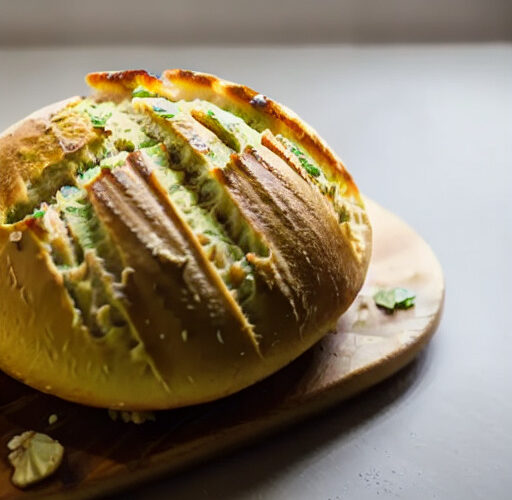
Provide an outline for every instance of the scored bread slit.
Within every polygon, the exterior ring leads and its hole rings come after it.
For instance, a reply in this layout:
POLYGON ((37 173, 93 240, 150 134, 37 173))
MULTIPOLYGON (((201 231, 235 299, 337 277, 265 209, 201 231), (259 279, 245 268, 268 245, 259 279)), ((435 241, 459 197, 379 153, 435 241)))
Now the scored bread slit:
POLYGON ((216 135, 220 141, 238 153, 248 146, 256 148, 263 146, 283 160, 312 187, 317 190, 329 200, 338 215, 338 219, 341 225, 360 212, 360 207, 353 207, 344 198, 347 186, 327 177, 326 171, 302 151, 291 141, 280 135, 276 137, 267 127, 261 133, 252 128, 241 118, 233 115, 212 104, 207 106, 194 103, 191 113, 192 117, 216 135))
POLYGON ((60 220, 66 228, 69 237, 68 243, 74 251, 75 259, 70 265, 58 267, 63 279, 64 284, 77 311, 93 336, 100 337, 108 335, 111 330, 122 328, 126 329, 125 335, 133 337, 135 346, 138 342, 133 332, 133 326, 119 300, 118 295, 122 288, 122 264, 115 245, 97 217, 87 198, 87 191, 76 188, 79 196, 83 196, 79 207, 75 200, 65 199, 58 191, 56 204, 50 207, 44 216, 43 221, 53 212, 57 212, 60 220))
MULTIPOLYGON (((257 230, 258 225, 248 219, 243 212, 224 181, 223 171, 237 155, 234 151, 228 148, 217 135, 219 129, 205 127, 200 123, 191 122, 190 117, 184 118, 180 116, 173 120, 163 120, 157 117, 153 122, 152 134, 155 134, 155 122, 159 124, 156 128, 159 132, 158 139, 162 140, 171 146, 177 142, 169 143, 169 135, 183 143, 182 147, 195 156, 203 160, 199 162, 202 175, 207 176, 207 182, 215 181, 215 186, 222 194, 223 209, 215 212, 217 218, 226 228, 233 239, 238 242, 237 237, 224 222, 221 218, 225 213, 236 213, 239 220, 243 220, 245 225, 251 228, 252 233, 262 239, 262 232, 257 230), (229 155, 229 161, 224 164, 218 162, 216 156, 209 154, 211 145, 217 146, 218 143, 223 146, 229 155), (167 137, 162 131, 167 131, 167 137)), ((307 312, 307 306, 298 306, 305 298, 294 295, 286 284, 290 279, 290 273, 282 260, 280 270, 275 267, 275 262, 269 242, 265 240, 265 252, 251 252, 252 248, 247 249, 250 264, 259 264, 258 277, 270 288, 278 286, 286 297, 295 318, 299 317, 299 307, 307 312), (272 274, 283 277, 267 279, 272 274)), ((254 309, 250 307, 241 307, 250 318, 256 318, 254 309)), ((142 99, 139 103, 139 109, 154 116, 150 108, 141 105, 142 99)), ((252 141, 244 141, 246 148, 252 149, 250 142, 255 143, 254 137, 252 141)), ((281 160, 268 149, 268 155, 275 156, 275 160, 281 160)), ((302 327, 297 330, 300 336, 302 331, 302 327)), ((243 123, 243 127, 250 128, 247 124, 243 123)), ((257 325, 257 318, 253 322, 257 325)), ((258 133, 257 144, 260 138, 258 133)), ((187 168, 182 162, 181 166, 187 168)), ((213 208, 218 210, 218 205, 213 208)), ((215 151, 219 150, 218 146, 215 151)))
MULTIPOLYGON (((175 172, 183 172, 184 176, 181 181, 184 188, 194 193, 197 197, 197 207, 211 218, 221 233, 217 236, 207 234, 214 241, 221 239, 228 243, 227 248, 240 253, 235 262, 228 258, 232 264, 227 273, 222 270, 222 265, 216 265, 239 305, 245 311, 244 302, 250 299, 256 292, 257 281, 253 275, 252 267, 247 259, 248 254, 254 254, 264 258, 269 257, 269 250, 261 235, 253 231, 216 177, 215 170, 219 168, 215 156, 213 160, 208 153, 211 145, 216 152, 225 147, 224 155, 227 162, 233 151, 220 142, 218 138, 207 129, 190 118, 179 117, 175 120, 163 120, 158 117, 153 117, 150 109, 143 107, 139 101, 138 108, 148 116, 142 123, 146 133, 156 140, 162 141, 168 151, 170 163, 168 171, 175 172)), ((201 240, 205 236, 193 225, 193 218, 188 218, 189 225, 201 240)), ((211 247, 216 255, 210 259, 216 264, 219 245, 215 244, 211 247)), ((175 195, 169 191, 169 196, 173 199, 175 195)), ((161 175, 156 175, 163 182, 161 175)), ((160 168, 155 172, 161 172, 160 168)))
POLYGON ((251 268, 242 249, 229 238, 224 229, 215 219, 210 212, 199 206, 196 193, 184 183, 184 172, 173 170, 170 166, 167 155, 167 150, 164 144, 160 144, 154 147, 145 149, 140 151, 145 161, 144 171, 147 178, 150 174, 157 179, 159 184, 176 207, 201 245, 204 252, 220 274, 226 285, 235 298, 242 306, 245 299, 254 293, 254 283, 251 268))
MULTIPOLYGON (((139 311, 135 306, 141 300, 147 303, 149 317, 163 318, 175 308, 181 308, 180 314, 171 318, 179 332, 184 329, 196 334, 193 324, 201 323, 204 330, 213 329, 220 314, 228 314, 239 327, 222 332, 226 345, 242 342, 247 350, 249 344, 254 352, 258 352, 257 339, 249 322, 213 267, 202 253, 200 245, 152 172, 151 166, 141 152, 129 154, 125 165, 104 171, 87 187, 93 198, 93 203, 115 239, 122 239, 125 246, 131 249, 123 254, 128 265, 139 266, 140 271, 133 278, 140 281, 138 288, 151 287, 153 294, 130 296, 130 285, 125 291, 133 305, 129 308, 129 312, 140 334, 148 341, 148 326, 140 317, 146 305, 139 311), (145 271, 138 259, 143 259, 147 251, 156 259, 145 271), (147 302, 156 291, 158 300, 147 302), (246 340, 232 338, 240 334, 247 336, 246 340), (208 313, 208 321, 200 315, 203 308, 204 314, 208 313), (150 281, 144 276, 154 276, 150 281)), ((168 328, 172 331, 172 323, 168 328)))
POLYGON ((166 209, 165 212, 174 211, 174 220, 179 220, 181 232, 197 254, 202 256, 203 264, 211 279, 226 301, 236 312, 244 326, 243 331, 248 332, 257 347, 258 341, 257 335, 253 330, 250 320, 246 316, 242 306, 230 292, 218 271, 209 261, 202 252, 201 243, 190 226, 183 217, 178 208, 174 204, 167 191, 159 181, 152 166, 141 152, 128 155, 127 162, 131 167, 145 182, 155 198, 166 209))
POLYGON ((204 102, 214 103, 217 107, 242 119, 246 124, 262 134, 270 132, 297 154, 300 166, 316 174, 315 169, 319 170, 324 181, 320 187, 314 178, 309 179, 326 197, 333 206, 338 215, 338 219, 346 238, 353 242, 353 253, 361 263, 366 262, 366 255, 372 247, 367 245, 369 236, 368 222, 363 203, 354 182, 341 161, 311 127, 305 125, 295 113, 271 99, 244 86, 222 80, 212 75, 177 69, 163 71, 164 88, 172 89, 173 99, 191 101, 200 97, 204 102), (342 224, 350 219, 350 224, 342 224))
MULTIPOLYGON (((44 231, 39 235, 48 245, 50 259, 61 277, 70 300, 80 320, 96 338, 106 336, 112 328, 124 327, 128 322, 115 296, 121 280, 122 263, 118 260, 115 247, 102 227, 87 199, 86 191, 74 185, 59 186, 56 190, 51 204, 43 202, 39 207, 39 216, 33 222, 44 231)), ((69 159, 69 164, 63 163, 70 172, 75 172, 76 168, 69 159)))
POLYGON ((236 134, 231 131, 216 119, 213 111, 205 112, 204 110, 196 109, 191 109, 191 116, 202 125, 213 133, 229 148, 236 152, 240 152, 241 148, 241 144, 239 139, 236 134))
POLYGON ((164 143, 169 151, 170 159, 174 167, 184 169, 185 175, 184 183, 198 194, 198 204, 211 211, 212 214, 223 227, 230 238, 246 252, 252 252, 262 256, 269 254, 261 235, 253 233, 252 229, 225 196, 223 189, 218 183, 213 173, 216 168, 223 168, 229 161, 233 151, 220 141, 216 135, 189 116, 181 116, 175 120, 162 120, 140 102, 137 108, 148 117, 143 123, 147 134, 164 143), (173 161, 174 156, 179 157, 173 161))

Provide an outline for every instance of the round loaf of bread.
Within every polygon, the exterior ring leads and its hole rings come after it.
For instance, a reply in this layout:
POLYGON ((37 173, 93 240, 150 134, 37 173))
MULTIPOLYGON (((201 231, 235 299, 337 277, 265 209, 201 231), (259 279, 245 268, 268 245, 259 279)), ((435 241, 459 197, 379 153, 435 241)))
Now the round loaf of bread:
POLYGON ((159 79, 143 71, 90 73, 86 80, 95 91, 90 98, 71 98, 38 111, 7 130, 0 138, 0 369, 35 388, 75 402, 101 407, 140 410, 173 408, 217 399, 243 389, 287 365, 327 333, 354 299, 365 279, 371 248, 371 230, 358 190, 341 162, 315 132, 286 107, 246 87, 205 74, 181 70, 166 70, 159 79))

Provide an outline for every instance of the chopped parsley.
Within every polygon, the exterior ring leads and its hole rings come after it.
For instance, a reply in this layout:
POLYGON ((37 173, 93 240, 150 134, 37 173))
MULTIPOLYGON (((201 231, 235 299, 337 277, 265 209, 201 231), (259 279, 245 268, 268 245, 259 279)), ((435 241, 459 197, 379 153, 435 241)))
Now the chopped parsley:
POLYGON ((85 206, 80 207, 78 206, 69 206, 64 210, 69 213, 75 215, 83 217, 87 217, 90 215, 90 211, 89 207, 85 206))
POLYGON ((93 126, 95 128, 104 128, 108 119, 111 117, 112 113, 108 113, 102 116, 99 116, 93 115, 89 113, 90 118, 93 126))
POLYGON ((346 209, 343 207, 342 207, 339 212, 338 215, 338 222, 341 224, 350 220, 350 216, 346 209))
POLYGON ((175 115, 169 112, 163 108, 157 106, 153 106, 153 111, 160 117, 168 119, 173 118, 175 115))
POLYGON ((373 297, 376 305, 391 313, 398 309, 408 309, 414 306, 416 297, 415 293, 404 288, 397 287, 389 290, 382 289, 376 292, 373 297))
POLYGON ((44 210, 38 210, 34 212, 33 215, 34 218, 40 218, 44 216, 45 212, 44 210))
POLYGON ((311 175, 317 178, 320 174, 320 170, 316 167, 310 163, 303 157, 299 157, 299 160, 301 164, 307 172, 311 175))
POLYGON ((165 146, 157 143, 156 145, 148 147, 144 149, 144 153, 148 155, 157 165, 162 166, 168 166, 166 151, 165 146))
POLYGON ((154 146, 159 143, 157 141, 152 139, 148 139, 148 140, 142 142, 139 147, 142 148, 148 148, 154 146))
POLYGON ((141 86, 136 87, 132 92, 132 97, 144 98, 151 97, 156 97, 156 95, 145 88, 141 86))
POLYGON ((215 114, 212 110, 208 110, 207 113, 209 116, 214 117, 215 115, 215 114))
POLYGON ((292 146, 290 149, 292 153, 296 155, 303 168, 311 175, 317 178, 321 173, 319 169, 308 161, 305 156, 303 152, 296 147, 292 146))

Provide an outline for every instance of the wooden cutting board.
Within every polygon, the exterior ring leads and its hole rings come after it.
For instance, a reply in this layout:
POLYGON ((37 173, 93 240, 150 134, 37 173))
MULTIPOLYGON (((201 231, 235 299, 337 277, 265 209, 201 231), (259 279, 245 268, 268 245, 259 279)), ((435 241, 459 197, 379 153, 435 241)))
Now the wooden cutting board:
POLYGON ((439 263, 429 247, 416 233, 398 218, 371 201, 366 201, 374 231, 374 250, 366 284, 351 308, 340 319, 336 330, 290 365, 271 377, 235 395, 216 402, 194 407, 156 413, 156 421, 138 425, 111 420, 106 410, 93 409, 69 403, 38 392, 0 374, 0 499, 18 498, 36 495, 64 498, 87 498, 116 491, 160 475, 181 469, 239 446, 312 414, 351 396, 390 376, 412 360, 430 339, 440 319, 444 294, 443 276, 439 263), (7 441, 25 430, 34 430, 45 433, 60 441, 65 448, 65 459, 55 475, 25 492, 14 488, 10 482, 12 470, 7 461, 7 441), (416 307, 387 314, 375 306, 372 297, 374 287, 391 287, 400 286, 416 291, 416 307), (58 416, 57 422, 49 425, 48 418, 52 413, 58 416))

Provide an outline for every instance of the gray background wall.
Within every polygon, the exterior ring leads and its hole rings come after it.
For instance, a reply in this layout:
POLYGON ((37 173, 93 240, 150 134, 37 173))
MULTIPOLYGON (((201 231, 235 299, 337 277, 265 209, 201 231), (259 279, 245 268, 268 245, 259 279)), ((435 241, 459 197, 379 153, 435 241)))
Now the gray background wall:
POLYGON ((47 44, 156 43, 242 43, 393 42, 498 41, 512 40, 512 2, 507 0, 228 0, 18 0, 0 0, 0 44, 7 45, 47 44))

